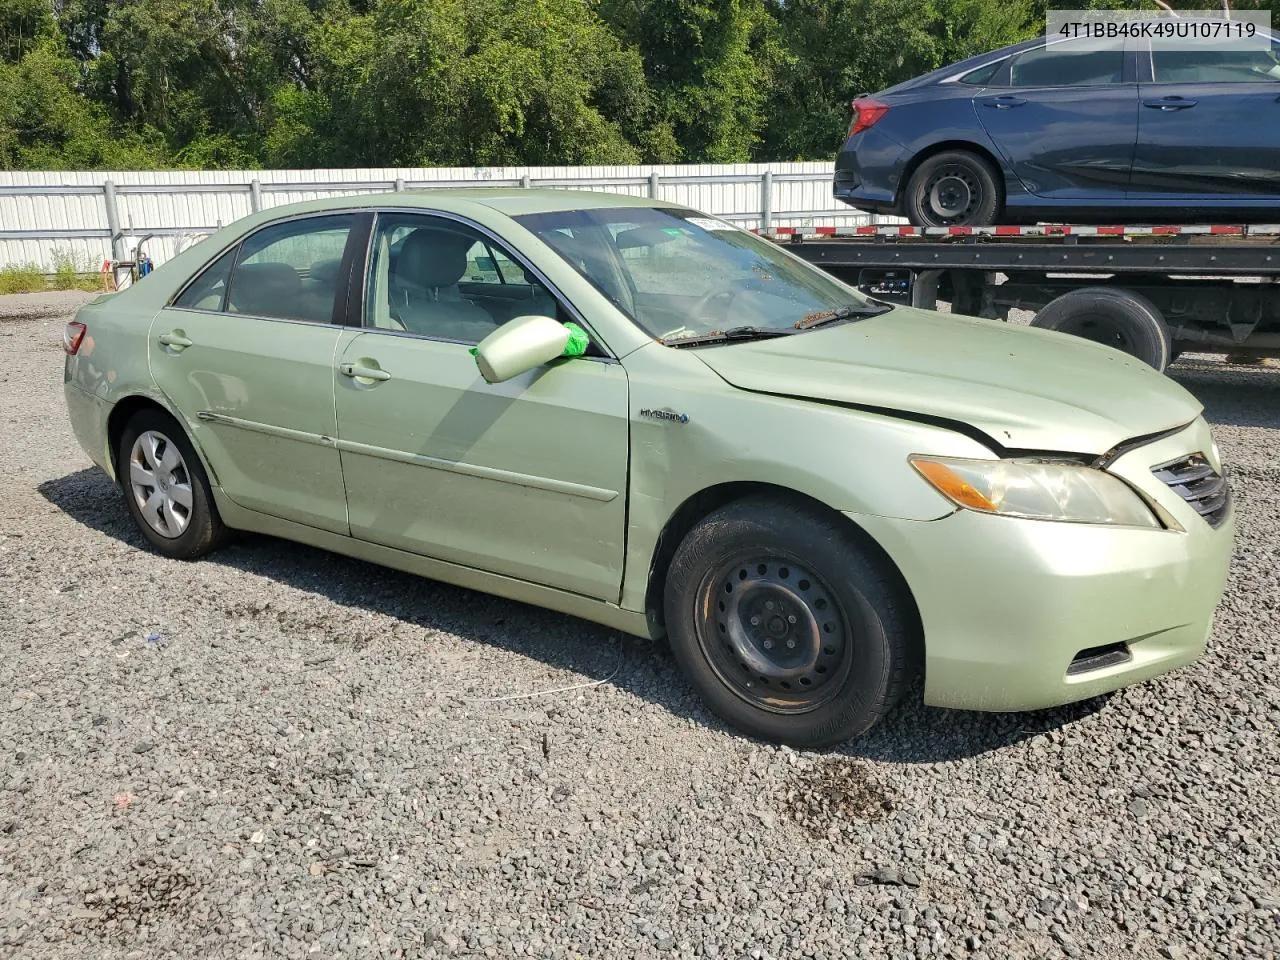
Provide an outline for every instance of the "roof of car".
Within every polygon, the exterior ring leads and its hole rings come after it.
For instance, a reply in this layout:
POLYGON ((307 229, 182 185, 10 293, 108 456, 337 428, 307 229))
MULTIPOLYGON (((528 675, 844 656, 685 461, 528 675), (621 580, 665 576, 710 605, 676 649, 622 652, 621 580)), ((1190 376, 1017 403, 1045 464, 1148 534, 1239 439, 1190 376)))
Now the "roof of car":
POLYGON ((428 188, 420 190, 406 191, 406 195, 428 198, 438 195, 446 195, 453 198, 473 200, 507 215, 599 208, 671 206, 670 204, 648 198, 608 192, 543 188, 483 187, 465 188, 428 188))
POLYGON ((349 209, 353 207, 420 207, 426 209, 444 207, 455 209, 471 204, 483 206, 508 216, 586 209, 640 207, 673 207, 677 205, 650 198, 603 192, 545 188, 508 187, 463 187, 410 189, 392 193, 387 192, 326 198, 271 208, 272 214, 313 213, 333 209, 349 209))

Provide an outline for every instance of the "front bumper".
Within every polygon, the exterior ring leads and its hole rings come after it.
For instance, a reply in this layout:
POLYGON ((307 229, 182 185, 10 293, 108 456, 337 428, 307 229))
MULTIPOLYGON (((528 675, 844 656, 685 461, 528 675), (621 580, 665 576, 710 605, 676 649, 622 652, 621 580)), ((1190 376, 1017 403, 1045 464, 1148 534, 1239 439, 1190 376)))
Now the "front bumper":
POLYGON ((1215 529, 1151 473, 1150 466, 1209 447, 1208 428, 1200 421, 1178 435, 1127 453, 1109 468, 1157 502, 1184 530, 1151 530, 1004 518, 962 510, 941 520, 922 522, 850 515, 890 554, 907 580, 921 615, 925 641, 925 702, 935 706, 998 711, 1039 709, 1084 699, 1153 677, 1195 660, 1202 652, 1224 587, 1232 550, 1234 523, 1230 515, 1215 529), (1124 643, 1129 659, 1088 669, 1068 670, 1082 651, 1124 643))

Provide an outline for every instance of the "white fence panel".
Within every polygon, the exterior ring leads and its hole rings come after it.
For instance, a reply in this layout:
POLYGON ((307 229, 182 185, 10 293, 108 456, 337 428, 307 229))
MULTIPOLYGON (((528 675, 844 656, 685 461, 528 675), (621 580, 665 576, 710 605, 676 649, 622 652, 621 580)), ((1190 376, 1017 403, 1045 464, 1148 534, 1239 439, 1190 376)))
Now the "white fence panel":
POLYGON ((831 196, 831 164, 818 162, 768 164, 589 166, 585 167, 391 168, 242 171, 83 172, 0 172, 0 266, 35 263, 50 271, 57 260, 71 256, 84 269, 97 269, 106 258, 129 259, 139 238, 151 234, 144 249, 158 264, 203 235, 253 212, 305 200, 438 186, 551 187, 655 197, 718 215, 749 229, 764 226, 856 225, 870 222, 870 217, 839 204, 831 196), (114 192, 114 223, 107 193, 114 192))

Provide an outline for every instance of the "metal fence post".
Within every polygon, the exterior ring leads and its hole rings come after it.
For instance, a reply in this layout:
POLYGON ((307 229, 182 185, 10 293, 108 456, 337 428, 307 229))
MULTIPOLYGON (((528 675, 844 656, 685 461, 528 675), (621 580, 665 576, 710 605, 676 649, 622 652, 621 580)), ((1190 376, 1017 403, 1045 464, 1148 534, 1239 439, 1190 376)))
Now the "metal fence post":
POLYGON ((405 188, 405 182, 402 177, 395 178, 393 190, 396 192, 404 192, 405 188))
POLYGON ((650 173, 649 177, 648 192, 649 198, 654 199, 659 198, 660 180, 658 173, 655 171, 650 173))
POLYGON ((771 171, 766 171, 761 177, 761 230, 767 232, 772 228, 772 196, 773 176, 771 171))
POLYGON ((250 181, 249 188, 250 186, 251 211, 258 214, 262 209, 261 186, 260 181, 255 178, 250 181))
POLYGON ((123 253, 124 249, 114 182, 108 179, 103 182, 103 195, 105 211, 110 237, 112 259, 118 261, 124 259, 123 253))
POLYGON ((521 188, 527 189, 531 188, 531 177, 527 174, 523 174, 520 179, 520 184, 521 188))

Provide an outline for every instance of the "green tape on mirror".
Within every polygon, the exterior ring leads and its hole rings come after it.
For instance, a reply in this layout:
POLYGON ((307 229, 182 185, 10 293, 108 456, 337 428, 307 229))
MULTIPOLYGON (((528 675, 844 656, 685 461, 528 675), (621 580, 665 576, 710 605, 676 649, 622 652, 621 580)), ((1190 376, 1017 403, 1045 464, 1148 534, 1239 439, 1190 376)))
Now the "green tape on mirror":
POLYGON ((590 341, 588 335, 580 326, 573 322, 567 322, 563 325, 569 332, 569 338, 560 356, 567 357, 581 356, 585 353, 590 341))

